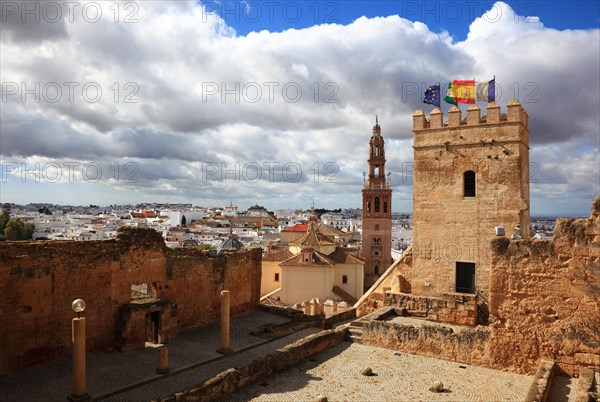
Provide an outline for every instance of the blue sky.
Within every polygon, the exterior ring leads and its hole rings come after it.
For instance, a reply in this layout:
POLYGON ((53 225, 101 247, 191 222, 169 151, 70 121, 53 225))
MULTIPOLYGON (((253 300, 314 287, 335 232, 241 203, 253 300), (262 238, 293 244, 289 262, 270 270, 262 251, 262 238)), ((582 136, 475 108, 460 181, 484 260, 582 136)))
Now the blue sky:
MULTIPOLYGON (((419 21, 425 23, 433 33, 446 31, 456 40, 466 39, 470 23, 492 7, 493 1, 367 1, 355 0, 333 1, 299 1, 279 0, 275 1, 214 1, 204 2, 209 13, 215 12, 222 17, 228 25, 236 29, 238 34, 245 35, 250 32, 265 30, 277 32, 287 29, 300 29, 323 23, 335 23, 345 25, 362 16, 370 18, 398 15, 411 21, 419 21)), ((592 0, 586 1, 505 1, 520 16, 538 16, 546 27, 558 29, 583 29, 598 28, 600 21, 600 2, 592 0)), ((493 13, 489 19, 496 19, 493 13)))
POLYGON ((435 82, 446 83, 454 79, 488 79, 496 75, 497 101, 505 113, 508 99, 518 98, 530 117, 531 215, 587 216, 592 198, 600 192, 600 3, 596 1, 498 2, 315 1, 229 2, 200 3, 196 0, 116 2, 107 2, 90 2, 101 11, 97 20, 78 9, 71 20, 65 8, 60 19, 49 21, 51 14, 23 20, 18 10, 3 7, 0 41, 2 89, 0 112, 0 202, 102 205, 148 202, 168 202, 218 206, 232 202, 244 209, 258 202, 270 209, 311 207, 336 208, 360 207, 362 179, 374 117, 378 115, 386 143, 387 171, 392 173, 393 211, 412 211, 412 178, 406 168, 412 164, 412 113, 419 108, 428 114, 433 107, 422 103, 422 89, 435 82))

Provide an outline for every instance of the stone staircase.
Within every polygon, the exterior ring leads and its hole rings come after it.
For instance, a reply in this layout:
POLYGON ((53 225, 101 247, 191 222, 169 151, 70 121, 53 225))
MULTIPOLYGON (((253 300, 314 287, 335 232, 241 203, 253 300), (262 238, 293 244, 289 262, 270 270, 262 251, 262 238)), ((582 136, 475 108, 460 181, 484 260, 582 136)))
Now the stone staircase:
POLYGON ((348 341, 352 342, 361 343, 361 341, 363 333, 363 322, 357 320, 349 324, 345 339, 348 341))

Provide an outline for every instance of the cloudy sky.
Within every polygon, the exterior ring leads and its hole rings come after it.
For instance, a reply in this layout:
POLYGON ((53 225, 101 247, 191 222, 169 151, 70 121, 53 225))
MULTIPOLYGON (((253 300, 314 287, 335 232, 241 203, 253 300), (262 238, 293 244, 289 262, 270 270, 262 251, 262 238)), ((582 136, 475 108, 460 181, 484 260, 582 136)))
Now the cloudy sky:
POLYGON ((319 208, 360 207, 362 172, 366 170, 367 144, 377 114, 386 140, 387 169, 392 173, 395 211, 412 211, 412 111, 431 111, 431 106, 422 104, 422 90, 429 84, 457 79, 496 79, 501 91, 497 100, 504 112, 507 100, 518 97, 530 116, 531 214, 588 215, 591 199, 600 192, 600 12, 598 2, 444 2, 214 2, 204 4, 192 1, 104 2, 3 2, 0 46, 2 93, 0 133, 1 202, 41 202, 102 205, 147 202, 188 202, 198 205, 221 205, 232 202, 243 208, 258 203, 270 208, 308 208, 314 202, 319 208))

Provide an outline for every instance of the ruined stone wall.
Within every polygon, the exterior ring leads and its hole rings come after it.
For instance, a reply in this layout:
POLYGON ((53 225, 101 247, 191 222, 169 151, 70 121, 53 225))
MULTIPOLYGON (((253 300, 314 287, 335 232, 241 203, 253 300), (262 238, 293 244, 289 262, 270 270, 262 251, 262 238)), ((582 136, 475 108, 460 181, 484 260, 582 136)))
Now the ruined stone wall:
POLYGON ((239 390, 243 387, 274 375, 326 349, 342 342, 346 331, 345 327, 332 330, 326 330, 308 336, 257 359, 250 363, 234 368, 228 369, 186 390, 161 400, 161 402, 194 401, 214 401, 221 400, 226 396, 239 390))
POLYGON ((437 321, 446 323, 475 326, 477 323, 477 299, 476 295, 471 295, 455 293, 447 293, 438 298, 430 297, 415 296, 410 294, 386 292, 384 295, 384 305, 407 310, 408 315, 413 315, 418 314, 425 317, 429 320, 437 321))
POLYGON ((543 356, 556 359, 559 371, 577 375, 582 365, 600 369, 600 195, 593 203, 591 219, 558 219, 553 240, 509 240, 501 237, 492 243, 492 266, 490 282, 490 320, 493 330, 490 366, 505 367, 515 371, 530 371, 543 356))
POLYGON ((424 320, 400 321, 389 321, 388 319, 395 316, 394 309, 390 307, 386 307, 360 319, 360 326, 363 332, 359 343, 373 346, 384 347, 390 349, 469 364, 486 366, 488 361, 490 332, 489 328, 480 326, 475 328, 467 327, 460 327, 449 325, 442 325, 424 320))
POLYGON ((72 301, 82 297, 86 302, 86 333, 88 350, 96 350, 117 340, 119 333, 119 308, 131 301, 131 285, 145 283, 152 284, 157 299, 167 299, 176 306, 178 325, 182 327, 197 325, 219 319, 219 294, 222 289, 232 289, 232 313, 236 314, 255 307, 259 300, 261 250, 253 250, 212 258, 193 250, 170 250, 166 248, 160 234, 152 230, 135 229, 122 232, 115 240, 78 242, 72 241, 1 242, 0 248, 0 375, 39 363, 67 356, 71 354, 71 320, 75 315, 71 308, 72 301))
POLYGON ((411 245, 395 263, 387 269, 379 279, 358 301, 355 305, 357 317, 361 317, 370 313, 384 306, 384 292, 390 290, 397 292, 410 292, 410 286, 412 278, 412 247, 411 245))
POLYGON ((437 109, 432 110, 428 121, 422 111, 417 111, 413 116, 414 141, 413 240, 414 269, 411 294, 436 296, 455 291, 456 262, 475 263, 475 290, 482 295, 481 301, 487 300, 489 278, 488 242, 495 236, 494 226, 504 226, 509 236, 518 223, 526 236, 529 230, 529 179, 528 122, 527 115, 517 100, 507 103, 507 115, 501 115, 499 106, 493 102, 488 105, 485 118, 480 116, 480 109, 475 105, 470 105, 465 116, 454 106, 448 113, 448 123, 444 125, 442 112, 437 109), (476 193, 474 197, 465 197, 463 174, 467 171, 474 171, 476 176, 475 185, 476 193))

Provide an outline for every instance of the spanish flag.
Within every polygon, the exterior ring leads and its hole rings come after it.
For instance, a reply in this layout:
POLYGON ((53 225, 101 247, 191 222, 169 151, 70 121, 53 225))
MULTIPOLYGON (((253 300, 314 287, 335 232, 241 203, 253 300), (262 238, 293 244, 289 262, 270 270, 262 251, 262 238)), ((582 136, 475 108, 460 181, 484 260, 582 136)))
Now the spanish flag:
POLYGON ((451 88, 449 88, 449 92, 452 91, 453 99, 456 103, 475 104, 475 80, 454 80, 451 85, 451 88))

